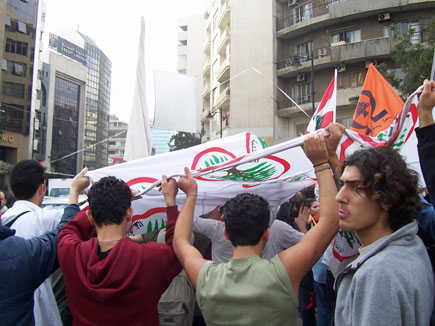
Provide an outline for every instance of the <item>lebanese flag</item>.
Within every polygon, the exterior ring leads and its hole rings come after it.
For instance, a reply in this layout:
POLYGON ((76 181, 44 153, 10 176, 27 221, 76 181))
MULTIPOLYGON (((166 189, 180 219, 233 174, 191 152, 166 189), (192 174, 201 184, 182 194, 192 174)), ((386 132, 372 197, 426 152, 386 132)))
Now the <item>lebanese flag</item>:
POLYGON ((336 109, 337 81, 337 70, 335 70, 335 74, 331 81, 322 98, 320 103, 307 128, 306 133, 314 132, 316 130, 327 127, 331 123, 336 122, 336 109))

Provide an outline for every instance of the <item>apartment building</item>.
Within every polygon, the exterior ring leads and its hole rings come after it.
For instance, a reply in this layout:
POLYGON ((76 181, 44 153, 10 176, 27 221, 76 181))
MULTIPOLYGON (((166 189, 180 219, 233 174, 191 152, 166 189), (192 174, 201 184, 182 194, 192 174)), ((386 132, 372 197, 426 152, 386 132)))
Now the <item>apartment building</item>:
MULTIPOLYGON (((393 0, 375 1, 339 0, 326 1, 320 0, 277 0, 275 4, 276 65, 276 78, 278 86, 294 99, 310 116, 314 107, 317 107, 325 90, 334 74, 334 69, 338 68, 337 93, 337 121, 349 127, 351 123, 354 110, 370 63, 378 64, 383 62, 399 76, 403 73, 391 60, 391 51, 394 44, 393 33, 402 33, 412 28, 415 32, 412 38, 413 43, 426 42, 428 35, 428 22, 435 14, 435 1, 411 0, 393 0), (395 26, 394 32, 390 27, 395 26)), ((305 131, 309 120, 294 104, 275 88, 275 97, 277 101, 275 120, 275 142, 283 141, 297 136, 305 131)))
POLYGON ((204 54, 203 75, 203 103, 201 117, 201 122, 204 133, 202 142, 247 131, 264 138, 269 144, 273 143, 274 105, 274 91, 273 80, 275 75, 274 54, 274 7, 272 1, 256 0, 215 0, 210 2, 210 6, 207 12, 206 33, 203 49, 204 54))

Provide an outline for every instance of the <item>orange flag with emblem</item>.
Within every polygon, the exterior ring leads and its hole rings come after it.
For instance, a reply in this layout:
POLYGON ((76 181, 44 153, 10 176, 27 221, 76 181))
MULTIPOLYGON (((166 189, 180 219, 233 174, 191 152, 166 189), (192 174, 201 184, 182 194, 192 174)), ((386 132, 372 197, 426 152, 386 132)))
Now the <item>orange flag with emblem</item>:
POLYGON ((395 118, 401 111, 404 105, 404 103, 395 91, 374 66, 373 64, 370 64, 358 103, 357 104, 353 118, 352 124, 350 129, 359 133, 371 136, 375 136, 377 135, 391 125, 395 118))

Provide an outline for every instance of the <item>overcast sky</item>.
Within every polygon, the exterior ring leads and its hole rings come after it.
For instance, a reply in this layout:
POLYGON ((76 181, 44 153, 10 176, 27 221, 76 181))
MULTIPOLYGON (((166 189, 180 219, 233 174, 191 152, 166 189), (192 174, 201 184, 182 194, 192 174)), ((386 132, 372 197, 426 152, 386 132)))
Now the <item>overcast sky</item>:
MULTIPOLYGON (((147 77, 147 92, 149 107, 153 106, 152 74, 154 70, 176 72, 177 52, 177 32, 182 31, 178 27, 178 18, 204 13, 206 8, 207 0, 109 0, 45 0, 46 6, 46 19, 45 32, 59 33, 60 29, 71 28, 79 30, 94 40, 100 49, 108 56, 112 63, 111 98, 111 113, 115 114, 122 120, 128 122, 131 109, 134 88, 140 28, 141 15, 145 17, 146 34, 145 41, 145 49, 147 77)), ((153 116, 153 107, 148 109, 153 116)))

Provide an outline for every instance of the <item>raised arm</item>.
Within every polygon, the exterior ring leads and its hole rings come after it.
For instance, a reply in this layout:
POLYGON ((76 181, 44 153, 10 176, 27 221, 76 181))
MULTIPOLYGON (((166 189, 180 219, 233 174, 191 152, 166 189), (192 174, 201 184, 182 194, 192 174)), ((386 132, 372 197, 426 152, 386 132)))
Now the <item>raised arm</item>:
POLYGON ((337 175, 340 173, 342 165, 337 155, 336 151, 341 138, 346 127, 338 123, 331 123, 324 129, 331 134, 325 139, 328 152, 328 161, 334 174, 337 175))
POLYGON ((306 234, 298 244, 280 253, 279 256, 288 273, 294 289, 298 293, 300 282, 304 276, 318 260, 326 249, 338 230, 338 205, 335 200, 337 190, 334 182, 329 164, 324 162, 328 162, 328 154, 324 137, 321 133, 315 133, 307 136, 304 142, 304 150, 307 156, 315 167, 315 172, 319 183, 320 193, 320 218, 318 224, 309 231, 306 234))
POLYGON ((190 240, 192 232, 193 217, 197 193, 197 185, 188 168, 185 168, 186 177, 182 177, 178 182, 178 187, 186 194, 186 198, 176 223, 174 237, 174 251, 192 283, 195 288, 196 287, 199 271, 206 261, 203 258, 200 252, 190 244, 190 240))
POLYGON ((172 247, 173 245, 173 240, 175 225, 178 215, 178 209, 176 203, 176 196, 178 192, 177 182, 173 179, 167 179, 166 175, 162 175, 162 181, 161 190, 164 196, 165 201, 166 205, 167 221, 165 239, 166 244, 172 247))
POLYGON ((420 97, 419 104, 417 108, 420 121, 420 127, 416 129, 416 133, 418 140, 418 151, 422 172, 433 204, 435 201, 435 173, 433 167, 435 163, 435 158, 434 154, 435 148, 435 126, 433 118, 433 109, 435 105, 435 81, 431 81, 425 80, 423 91, 420 97))

